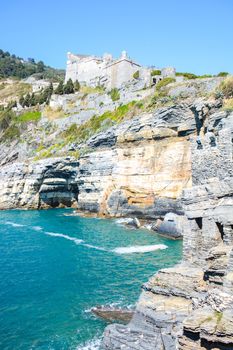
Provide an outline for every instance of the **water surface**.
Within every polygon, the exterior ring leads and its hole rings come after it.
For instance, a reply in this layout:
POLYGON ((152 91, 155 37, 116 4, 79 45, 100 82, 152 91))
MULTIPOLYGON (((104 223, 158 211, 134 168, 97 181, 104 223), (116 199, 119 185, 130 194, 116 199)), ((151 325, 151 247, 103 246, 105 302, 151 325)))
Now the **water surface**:
POLYGON ((106 323, 92 315, 89 310, 92 306, 115 303, 120 306, 134 305, 140 295, 140 285, 160 268, 172 266, 181 259, 182 242, 169 240, 147 230, 136 230, 128 229, 118 224, 113 220, 67 216, 73 211, 67 210, 25 211, 0 211, 0 350, 52 350, 97 349, 101 335, 106 323))

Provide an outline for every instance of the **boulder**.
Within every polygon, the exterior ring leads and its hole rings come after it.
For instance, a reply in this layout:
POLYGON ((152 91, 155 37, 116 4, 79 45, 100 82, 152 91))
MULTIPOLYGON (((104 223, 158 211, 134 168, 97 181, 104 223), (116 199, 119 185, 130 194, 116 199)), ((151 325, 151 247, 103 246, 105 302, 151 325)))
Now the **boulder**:
POLYGON ((118 224, 122 224, 128 226, 130 226, 136 228, 140 228, 141 226, 140 222, 136 217, 134 218, 122 218, 117 220, 117 221, 118 224))
POLYGON ((175 239, 180 238, 182 238, 183 234, 183 232, 184 222, 187 220, 185 216, 172 213, 167 213, 164 218, 164 220, 159 222, 157 221, 156 225, 153 226, 153 229, 159 233, 175 239))

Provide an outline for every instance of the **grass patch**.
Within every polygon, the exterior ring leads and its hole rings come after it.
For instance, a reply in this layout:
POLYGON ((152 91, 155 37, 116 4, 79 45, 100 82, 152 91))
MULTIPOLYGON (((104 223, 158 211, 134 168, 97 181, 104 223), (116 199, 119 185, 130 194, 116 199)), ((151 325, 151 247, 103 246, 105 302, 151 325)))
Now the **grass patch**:
POLYGON ((219 90, 223 95, 226 99, 232 99, 233 97, 233 77, 231 76, 232 77, 227 77, 220 85, 219 90))
POLYGON ((51 108, 50 106, 46 106, 44 109, 43 113, 49 120, 53 120, 58 119, 66 116, 65 115, 65 114, 61 107, 60 107, 56 109, 51 108))
POLYGON ((77 159, 80 157, 80 153, 78 150, 68 151, 63 150, 65 144, 66 143, 62 142, 58 144, 54 144, 47 148, 45 148, 45 146, 41 144, 37 149, 36 151, 38 154, 34 157, 34 161, 37 161, 42 159, 59 157, 66 156, 75 157, 73 158, 77 159))
POLYGON ((16 119, 17 122, 19 123, 23 123, 36 122, 40 120, 41 116, 41 112, 37 111, 30 111, 18 116, 16 119))
POLYGON ((103 114, 99 116, 94 116, 89 120, 85 123, 79 126, 76 124, 72 124, 67 130, 63 132, 62 136, 66 141, 64 142, 68 143, 72 142, 79 143, 85 142, 89 138, 95 134, 102 131, 107 129, 113 125, 121 122, 125 118, 131 114, 135 114, 138 110, 144 108, 143 104, 138 102, 133 101, 128 104, 120 106, 114 111, 108 111, 103 114))
POLYGON ((159 81, 156 85, 156 90, 157 92, 161 90, 164 87, 171 83, 175 82, 175 79, 171 77, 167 77, 159 81))
POLYGON ((223 106, 223 110, 229 111, 233 111, 233 98, 229 98, 231 99, 225 99, 224 102, 223 106))
POLYGON ((217 324, 219 324, 223 316, 223 313, 221 312, 215 311, 215 317, 217 321, 217 324))
POLYGON ((80 88, 80 92, 84 94, 85 95, 97 93, 99 94, 103 94, 105 92, 105 88, 102 86, 90 87, 92 86, 81 86, 80 88))
POLYGON ((0 96, 0 101, 3 100, 8 100, 6 101, 15 100, 17 99, 21 96, 31 92, 32 89, 30 84, 23 83, 19 81, 13 81, 13 80, 10 82, 3 82, 1 83, 0 96))

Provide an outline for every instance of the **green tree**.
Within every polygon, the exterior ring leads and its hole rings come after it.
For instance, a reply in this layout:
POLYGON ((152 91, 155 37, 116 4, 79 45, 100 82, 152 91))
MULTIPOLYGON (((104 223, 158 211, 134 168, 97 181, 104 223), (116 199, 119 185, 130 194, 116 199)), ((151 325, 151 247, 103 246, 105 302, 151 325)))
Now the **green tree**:
POLYGON ((217 76, 220 77, 225 77, 230 74, 227 72, 219 72, 217 76))
POLYGON ((39 61, 37 64, 37 72, 39 73, 44 72, 45 68, 45 65, 43 61, 39 61))
POLYGON ((63 90, 64 94, 70 94, 74 93, 74 85, 72 80, 70 78, 64 86, 63 90))
POLYGON ((74 88, 75 92, 78 92, 80 89, 80 84, 78 80, 76 80, 74 84, 74 88))
POLYGON ((55 90, 55 94, 62 95, 63 93, 64 86, 62 81, 60 81, 56 89, 55 90))

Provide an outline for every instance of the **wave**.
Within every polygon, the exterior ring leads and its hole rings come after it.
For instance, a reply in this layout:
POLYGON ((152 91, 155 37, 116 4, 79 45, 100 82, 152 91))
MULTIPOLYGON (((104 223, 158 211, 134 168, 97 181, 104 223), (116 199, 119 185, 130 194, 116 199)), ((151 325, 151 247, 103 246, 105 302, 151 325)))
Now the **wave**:
POLYGON ((77 347, 76 350, 96 350, 100 349, 101 344, 102 340, 99 338, 95 339, 89 341, 84 344, 77 347))
POLYGON ((13 227, 23 227, 27 225, 25 225, 16 223, 9 221, 5 222, 6 225, 11 225, 13 227))
POLYGON ((54 237, 58 237, 66 239, 72 241, 76 244, 78 245, 82 242, 84 241, 82 239, 78 239, 75 237, 74 237, 67 235, 59 233, 49 232, 43 232, 47 235, 54 237))
POLYGON ((42 227, 38 226, 32 226, 31 228, 36 231, 42 231, 42 227))
POLYGON ((107 249, 100 247, 85 243, 82 243, 82 247, 83 246, 93 249, 103 251, 109 251, 107 249))
MULTIPOLYGON (((77 245, 81 245, 88 248, 107 252, 113 252, 119 254, 125 254, 140 253, 151 252, 157 250, 163 250, 168 248, 167 246, 163 244, 151 245, 138 246, 122 247, 118 247, 112 250, 105 249, 105 248, 86 243, 85 242, 84 240, 71 236, 65 234, 53 232, 44 232, 46 235, 54 237, 63 238, 73 242, 77 245)), ((41 228, 37 226, 37 230, 41 231, 41 228)))
POLYGON ((151 252, 157 250, 163 250, 168 248, 166 245, 162 244, 159 244, 155 245, 151 245, 139 246, 121 247, 116 248, 112 251, 118 254, 125 254, 140 253, 151 252))

